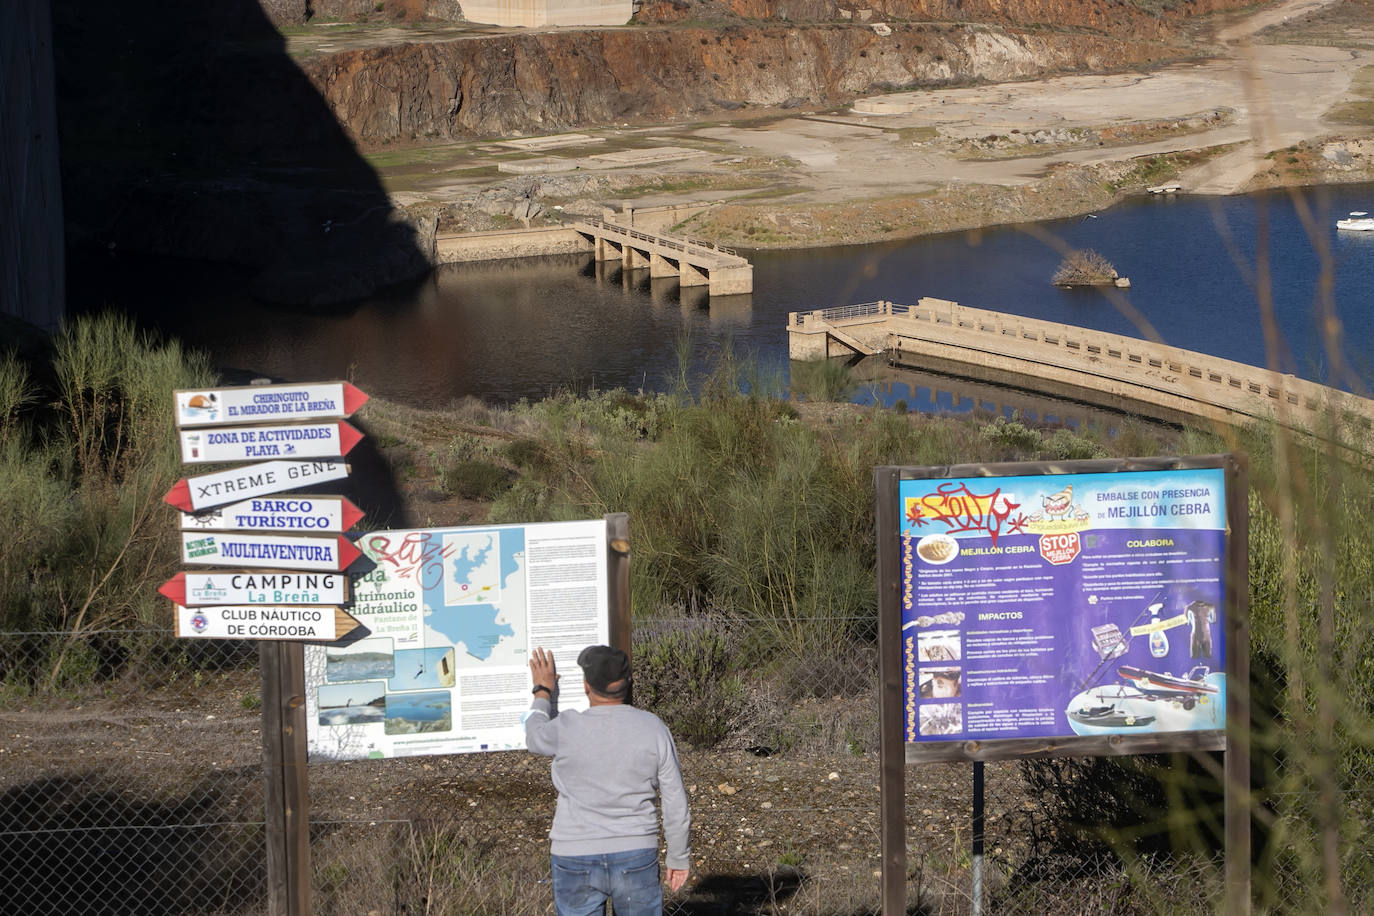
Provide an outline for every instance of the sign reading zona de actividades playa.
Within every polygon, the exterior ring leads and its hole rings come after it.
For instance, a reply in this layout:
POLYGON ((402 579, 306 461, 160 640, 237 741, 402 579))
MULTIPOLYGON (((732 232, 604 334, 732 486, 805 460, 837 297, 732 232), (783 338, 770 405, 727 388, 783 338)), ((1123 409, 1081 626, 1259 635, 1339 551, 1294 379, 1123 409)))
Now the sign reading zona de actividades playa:
POLYGON ((208 463, 262 460, 268 458, 324 458, 345 456, 363 437, 358 430, 346 422, 338 421, 329 423, 274 426, 249 426, 220 429, 193 429, 180 431, 179 438, 183 463, 208 463))

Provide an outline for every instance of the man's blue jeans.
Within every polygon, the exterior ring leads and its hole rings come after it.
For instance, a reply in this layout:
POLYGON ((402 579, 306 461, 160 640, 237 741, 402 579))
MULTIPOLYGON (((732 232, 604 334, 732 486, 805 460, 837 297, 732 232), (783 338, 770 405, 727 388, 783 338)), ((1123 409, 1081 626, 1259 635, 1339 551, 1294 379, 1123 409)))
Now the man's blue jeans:
POLYGON ((661 916, 663 903, 659 872, 657 847, 598 855, 578 856, 551 855, 552 884, 557 916, 602 916, 607 898, 613 903, 615 916, 661 916))

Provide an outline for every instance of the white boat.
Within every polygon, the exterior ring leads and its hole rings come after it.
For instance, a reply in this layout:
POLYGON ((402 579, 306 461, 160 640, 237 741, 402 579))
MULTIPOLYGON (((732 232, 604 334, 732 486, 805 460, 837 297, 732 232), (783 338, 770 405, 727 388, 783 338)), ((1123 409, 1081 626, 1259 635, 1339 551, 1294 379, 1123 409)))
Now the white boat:
POLYGON ((1336 224, 1338 229, 1357 231, 1374 231, 1374 217, 1370 217, 1366 211, 1351 211, 1348 218, 1338 220, 1336 224))

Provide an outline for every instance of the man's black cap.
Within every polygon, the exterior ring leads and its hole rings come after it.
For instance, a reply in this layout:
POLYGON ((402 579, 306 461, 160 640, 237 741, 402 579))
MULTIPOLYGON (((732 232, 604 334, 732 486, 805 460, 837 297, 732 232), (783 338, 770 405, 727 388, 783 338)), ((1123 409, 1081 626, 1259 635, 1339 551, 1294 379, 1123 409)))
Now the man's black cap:
POLYGON ((586 683, 599 694, 610 697, 623 697, 628 691, 630 672, 630 663, 627 654, 618 648, 602 645, 595 645, 583 649, 576 660, 582 669, 586 683), (611 689, 610 685, 617 682, 624 682, 615 689, 611 689))

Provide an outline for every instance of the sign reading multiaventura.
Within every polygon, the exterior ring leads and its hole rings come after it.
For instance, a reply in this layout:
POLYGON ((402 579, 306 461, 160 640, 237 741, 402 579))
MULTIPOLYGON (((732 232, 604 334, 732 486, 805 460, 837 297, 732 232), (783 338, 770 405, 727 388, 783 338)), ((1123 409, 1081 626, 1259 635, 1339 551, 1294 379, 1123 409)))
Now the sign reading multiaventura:
POLYGON ((560 708, 586 707, 576 658, 582 647, 609 639, 609 594, 606 551, 607 524, 602 520, 536 524, 377 531, 364 533, 356 543, 372 563, 370 571, 354 576, 351 612, 371 633, 348 646, 306 647, 308 746, 313 758, 344 759, 476 752, 524 747, 522 715, 530 706, 529 652, 536 645, 553 651, 560 674, 560 708))
POLYGON ((1021 475, 922 476, 949 471, 905 468, 896 486, 898 507, 904 741, 955 742, 1224 731, 1226 724, 1227 475, 1220 459, 1190 459, 1195 466, 1071 474, 1073 461, 1021 475))

